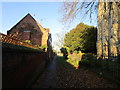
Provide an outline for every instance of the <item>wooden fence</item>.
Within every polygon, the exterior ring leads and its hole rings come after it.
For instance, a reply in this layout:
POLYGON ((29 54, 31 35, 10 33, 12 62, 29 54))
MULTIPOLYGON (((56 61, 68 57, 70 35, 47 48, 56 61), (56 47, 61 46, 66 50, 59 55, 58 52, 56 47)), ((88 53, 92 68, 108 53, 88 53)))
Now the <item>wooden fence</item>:
POLYGON ((5 35, 1 33, 0 34, 0 42, 12 44, 22 46, 31 48, 38 49, 37 47, 29 43, 21 41, 22 40, 18 40, 7 35, 5 35))

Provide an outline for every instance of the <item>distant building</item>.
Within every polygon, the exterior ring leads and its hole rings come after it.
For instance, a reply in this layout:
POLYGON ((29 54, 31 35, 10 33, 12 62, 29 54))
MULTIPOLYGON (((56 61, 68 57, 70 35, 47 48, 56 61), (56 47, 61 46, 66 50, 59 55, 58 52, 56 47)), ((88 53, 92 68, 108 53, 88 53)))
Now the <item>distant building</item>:
POLYGON ((29 14, 28 14, 22 19, 14 26, 8 31, 7 30, 7 35, 8 35, 16 39, 24 41, 29 40, 30 40, 33 45, 39 45, 43 46, 43 45, 47 46, 47 42, 50 30, 46 28, 44 28, 29 14))

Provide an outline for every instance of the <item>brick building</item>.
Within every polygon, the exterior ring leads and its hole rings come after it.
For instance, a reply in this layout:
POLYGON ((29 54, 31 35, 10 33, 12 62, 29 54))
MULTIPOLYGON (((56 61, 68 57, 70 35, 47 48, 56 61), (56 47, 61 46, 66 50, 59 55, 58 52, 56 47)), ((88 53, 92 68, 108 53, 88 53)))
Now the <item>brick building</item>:
POLYGON ((14 26, 8 31, 7 32, 8 35, 16 39, 24 41, 26 40, 30 40, 33 45, 42 45, 40 46, 45 45, 47 46, 47 42, 49 34, 49 29, 48 28, 44 28, 32 17, 29 13, 22 19, 14 26))

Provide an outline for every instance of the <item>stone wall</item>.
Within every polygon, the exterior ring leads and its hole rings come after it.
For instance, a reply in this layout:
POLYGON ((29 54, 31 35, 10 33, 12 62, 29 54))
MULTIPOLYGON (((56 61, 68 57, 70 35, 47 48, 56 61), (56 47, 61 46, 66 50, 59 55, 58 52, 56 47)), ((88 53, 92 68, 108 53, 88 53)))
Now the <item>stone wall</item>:
POLYGON ((98 35, 97 42, 97 54, 99 58, 107 58, 112 59, 112 57, 117 57, 120 53, 119 46, 120 48, 120 10, 117 4, 115 3, 117 2, 111 2, 113 3, 107 2, 99 2, 98 7, 98 33, 97 37, 98 35))

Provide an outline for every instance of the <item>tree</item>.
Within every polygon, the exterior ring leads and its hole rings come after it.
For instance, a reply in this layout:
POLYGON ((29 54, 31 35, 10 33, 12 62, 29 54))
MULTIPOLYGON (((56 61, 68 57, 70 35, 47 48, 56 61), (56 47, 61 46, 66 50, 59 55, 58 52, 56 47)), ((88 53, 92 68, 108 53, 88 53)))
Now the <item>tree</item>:
POLYGON ((64 41, 65 32, 63 30, 62 32, 56 33, 56 41, 54 43, 56 47, 60 49, 61 48, 63 47, 64 41))
POLYGON ((63 56, 66 58, 64 59, 67 59, 68 53, 66 48, 62 47, 60 50, 62 54, 63 52, 63 56))
MULTIPOLYGON (((62 14, 62 20, 60 20, 64 23, 73 21, 75 18, 81 16, 82 13, 83 17, 80 18, 82 18, 88 16, 90 17, 90 21, 93 21, 91 20, 96 17, 97 18, 98 6, 99 3, 103 1, 99 0, 98 1, 96 0, 89 0, 89 2, 88 2, 84 0, 80 2, 79 2, 76 0, 73 2, 67 2, 68 1, 66 0, 66 2, 64 2, 61 7, 60 10, 62 14), (92 17, 93 13, 94 15, 94 16, 92 19, 92 17), (96 15, 95 17, 95 13, 96 15)), ((106 1, 103 3, 106 3, 107 2, 110 6, 112 2, 107 1, 109 0, 104 0, 106 1)), ((116 3, 118 6, 119 8, 120 6, 120 2, 116 2, 116 3)), ((114 0, 113 2, 115 2, 114 0)))
POLYGON ((96 53, 96 47, 97 33, 97 28, 93 27, 94 26, 89 26, 82 23, 81 22, 78 26, 77 24, 77 27, 73 29, 69 32, 66 34, 65 33, 64 44, 65 47, 69 47, 70 49, 70 51, 75 51, 75 50, 79 51, 80 50, 84 52, 89 52, 96 53))
MULTIPOLYGON (((89 2, 85 2, 85 0, 82 2, 67 2, 63 3, 61 10, 63 15, 62 20, 63 23, 68 23, 68 25, 70 21, 70 24, 72 20, 73 21, 76 17, 80 17, 81 15, 79 14, 81 14, 86 17, 87 14, 91 19, 90 20, 91 22, 92 18, 91 18, 93 13, 96 13, 96 17, 97 15, 97 9, 103 7, 104 7, 105 10, 102 12, 103 14, 102 16, 106 18, 102 18, 104 19, 100 21, 102 22, 106 19, 107 22, 108 20, 108 26, 105 26, 105 24, 101 27, 99 27, 103 29, 100 31, 104 32, 103 31, 103 30, 106 31, 107 31, 108 28, 108 36, 105 36, 108 38, 107 42, 108 40, 107 44, 109 45, 107 47, 108 51, 107 49, 108 53, 108 57, 109 61, 112 53, 111 50, 111 45, 112 47, 111 42, 112 44, 111 38, 112 30, 113 32, 112 27, 114 22, 112 22, 113 17, 112 17, 114 13, 112 11, 113 7, 119 7, 120 9, 120 2, 118 1, 119 2, 112 0, 114 1, 105 0, 103 1, 105 2, 101 2, 104 0, 98 0, 100 2, 95 2, 96 0, 92 0, 89 2), (99 6, 100 3, 104 3, 103 6, 99 6), (106 13, 106 8, 108 13, 109 14, 104 14, 106 13)), ((101 39, 102 39, 101 41, 101 45, 100 43, 101 50, 98 49, 98 51, 102 51, 102 54, 98 55, 98 57, 101 56, 103 56, 104 52, 103 52, 104 47, 103 42, 104 44, 103 40, 103 36, 104 37, 102 32, 101 39)), ((117 50, 117 55, 119 55, 120 51, 117 45, 116 44, 117 50)), ((119 40, 120 42, 119 35, 119 29, 118 31, 118 35, 115 36, 118 36, 118 41, 117 40, 118 45, 119 45, 119 41, 118 43, 119 40)), ((98 27, 101 26, 100 22, 99 24, 98 22, 98 27)), ((101 16, 98 16, 98 20, 99 18, 101 16)), ((100 37, 98 34, 98 38, 100 37)), ((118 13, 120 12, 115 12, 118 13)), ((100 12, 99 10, 98 12, 100 12)))
POLYGON ((92 17, 93 14, 96 15, 96 17, 97 19, 97 14, 96 14, 97 12, 97 8, 98 2, 94 2, 97 0, 92 0, 89 2, 84 2, 86 1, 80 2, 75 1, 73 2, 64 2, 61 7, 60 10, 62 14, 63 17, 62 17, 61 21, 64 23, 68 23, 69 24, 76 18, 80 17, 81 16, 81 18, 80 21, 85 15, 85 19, 87 15, 88 16, 90 17, 90 21, 92 21, 93 18, 92 17), (82 16, 80 15, 82 15, 84 16, 82 16))

